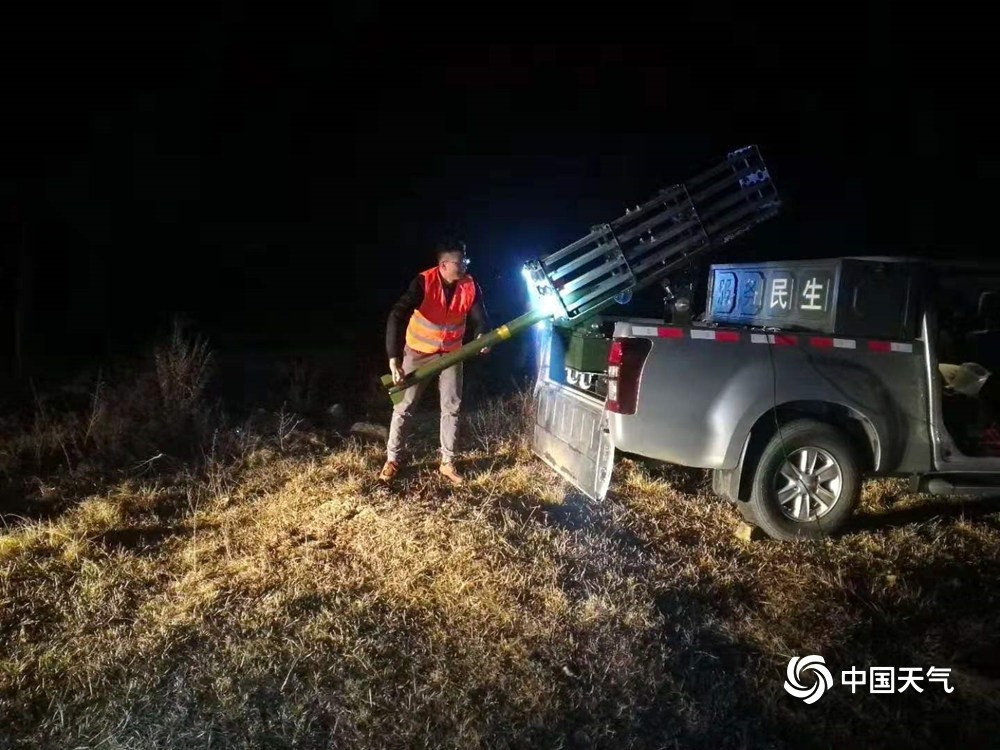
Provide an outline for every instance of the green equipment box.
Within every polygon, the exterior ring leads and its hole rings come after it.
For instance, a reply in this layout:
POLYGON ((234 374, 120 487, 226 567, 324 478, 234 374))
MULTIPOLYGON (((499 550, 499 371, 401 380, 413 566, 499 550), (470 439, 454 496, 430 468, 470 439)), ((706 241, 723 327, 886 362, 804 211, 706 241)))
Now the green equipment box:
POLYGON ((564 360, 565 366, 581 372, 602 373, 606 372, 611 341, 608 335, 608 325, 601 320, 595 319, 587 323, 572 327, 569 332, 569 338, 564 360))

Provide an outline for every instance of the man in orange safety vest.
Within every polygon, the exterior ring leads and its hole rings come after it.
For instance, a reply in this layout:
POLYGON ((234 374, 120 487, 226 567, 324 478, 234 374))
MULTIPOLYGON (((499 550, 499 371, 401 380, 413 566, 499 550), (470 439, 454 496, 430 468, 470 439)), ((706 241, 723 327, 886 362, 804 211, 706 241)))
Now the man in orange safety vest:
MULTIPOLYGON (((388 315, 386 345, 391 373, 396 384, 420 366, 462 346, 467 334, 473 339, 486 331, 488 323, 481 288, 467 270, 469 263, 464 242, 447 240, 436 247, 437 264, 419 273, 388 315)), ((462 400, 463 366, 461 361, 438 374, 440 401, 440 473, 456 486, 464 482, 454 464, 459 414, 462 400)), ((404 390, 402 399, 393 409, 386 451, 387 455, 380 477, 384 481, 393 480, 402 464, 406 440, 414 410, 428 383, 423 381, 404 390)))

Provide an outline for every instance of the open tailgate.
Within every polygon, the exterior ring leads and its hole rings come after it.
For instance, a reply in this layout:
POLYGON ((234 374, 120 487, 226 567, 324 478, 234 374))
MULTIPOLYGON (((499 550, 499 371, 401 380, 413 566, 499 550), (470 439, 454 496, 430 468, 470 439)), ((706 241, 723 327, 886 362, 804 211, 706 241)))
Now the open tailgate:
POLYGON ((603 402, 556 383, 543 379, 536 383, 535 398, 536 406, 532 448, 533 452, 567 481, 591 499, 603 500, 609 488, 614 458, 614 451, 606 421, 603 402))

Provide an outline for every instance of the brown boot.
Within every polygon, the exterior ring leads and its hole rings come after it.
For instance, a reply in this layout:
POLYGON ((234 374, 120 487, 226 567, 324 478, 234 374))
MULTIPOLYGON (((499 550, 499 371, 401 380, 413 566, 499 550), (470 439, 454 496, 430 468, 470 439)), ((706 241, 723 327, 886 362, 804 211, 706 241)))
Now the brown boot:
POLYGON ((464 481, 460 474, 457 471, 452 463, 442 463, 439 469, 440 473, 450 481, 453 485, 458 486, 462 485, 464 481))
POLYGON ((389 482, 393 480, 398 472, 399 468, 398 464, 392 461, 386 461, 378 478, 382 481, 389 482))

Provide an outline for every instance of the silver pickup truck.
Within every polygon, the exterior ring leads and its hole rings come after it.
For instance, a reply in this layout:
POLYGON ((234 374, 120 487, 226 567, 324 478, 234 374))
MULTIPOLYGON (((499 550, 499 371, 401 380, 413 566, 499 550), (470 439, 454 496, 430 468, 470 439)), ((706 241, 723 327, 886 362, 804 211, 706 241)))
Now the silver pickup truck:
POLYGON ((745 519, 775 539, 819 538, 842 530, 856 508, 864 476, 907 477, 913 490, 939 494, 1000 494, 999 387, 988 374, 1000 370, 1000 269, 907 259, 842 258, 820 261, 712 266, 704 311, 677 318, 604 316, 583 327, 548 323, 539 334, 534 451, 589 498, 603 499, 610 490, 616 453, 712 471, 714 492, 736 503, 745 519))

